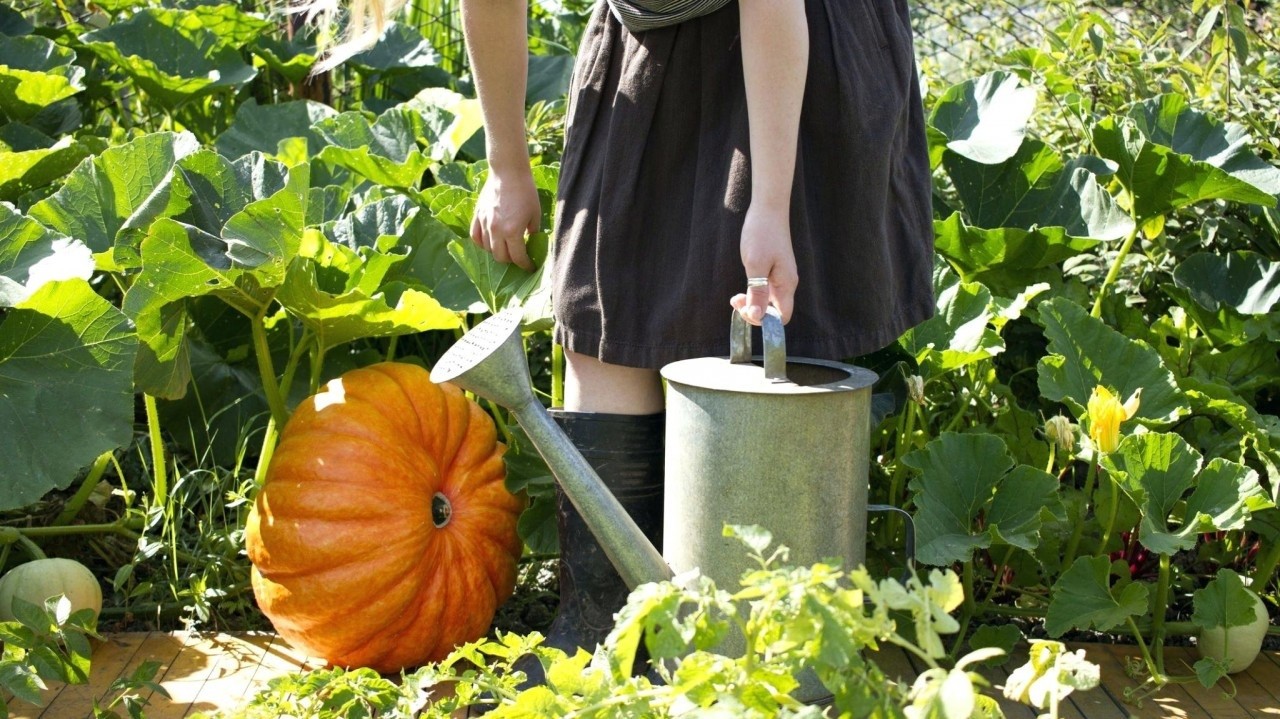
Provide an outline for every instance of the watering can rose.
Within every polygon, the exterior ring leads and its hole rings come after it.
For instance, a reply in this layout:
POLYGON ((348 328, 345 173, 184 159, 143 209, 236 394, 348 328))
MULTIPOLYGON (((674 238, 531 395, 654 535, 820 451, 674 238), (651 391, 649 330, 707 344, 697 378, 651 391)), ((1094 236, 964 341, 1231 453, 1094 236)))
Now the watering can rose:
POLYGON ((1088 435, 1099 452, 1109 455, 1116 450, 1120 442, 1120 424, 1133 417, 1139 407, 1141 390, 1137 390, 1122 404, 1117 395, 1101 385, 1096 385, 1087 403, 1087 411, 1089 422, 1088 435))

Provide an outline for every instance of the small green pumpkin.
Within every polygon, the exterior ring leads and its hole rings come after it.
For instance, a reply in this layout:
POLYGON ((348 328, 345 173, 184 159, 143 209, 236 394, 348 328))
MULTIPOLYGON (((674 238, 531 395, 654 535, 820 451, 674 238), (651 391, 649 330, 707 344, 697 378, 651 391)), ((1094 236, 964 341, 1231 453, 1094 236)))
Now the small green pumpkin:
POLYGON ((63 558, 48 558, 31 561, 16 567, 0 578, 0 621, 12 621, 16 619, 12 607, 14 598, 19 598, 41 607, 48 598, 61 594, 70 600, 73 612, 87 608, 92 609, 96 618, 102 608, 102 594, 99 582, 89 569, 75 560, 63 558))

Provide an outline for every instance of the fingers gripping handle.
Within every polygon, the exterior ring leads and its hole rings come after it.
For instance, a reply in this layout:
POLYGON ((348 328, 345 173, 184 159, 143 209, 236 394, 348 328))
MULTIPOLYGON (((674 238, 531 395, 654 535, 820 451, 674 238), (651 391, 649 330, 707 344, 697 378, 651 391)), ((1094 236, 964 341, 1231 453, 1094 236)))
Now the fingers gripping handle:
MULTIPOLYGON (((766 378, 772 380, 787 380, 785 335, 781 315, 778 309, 770 305, 762 319, 762 328, 764 367, 766 378)), ((750 363, 752 359, 752 347, 751 326, 743 319, 738 311, 734 310, 731 317, 730 363, 750 363)))

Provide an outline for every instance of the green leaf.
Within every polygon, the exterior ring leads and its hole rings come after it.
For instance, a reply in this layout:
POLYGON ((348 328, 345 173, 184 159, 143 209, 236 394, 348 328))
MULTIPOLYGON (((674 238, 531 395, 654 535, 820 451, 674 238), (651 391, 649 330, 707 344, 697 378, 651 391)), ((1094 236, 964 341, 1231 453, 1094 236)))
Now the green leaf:
POLYGON ((1216 458, 1201 470, 1202 456, 1178 435, 1169 433, 1146 433, 1127 436, 1114 454, 1105 458, 1104 463, 1111 475, 1142 510, 1139 540, 1148 549, 1166 555, 1195 548, 1200 533, 1243 528, 1253 512, 1272 506, 1264 495, 1256 472, 1222 458, 1216 458), (1194 487, 1189 497, 1183 496, 1194 487))
POLYGON ((469 240, 454 240, 448 243, 448 251, 473 284, 490 311, 495 313, 513 305, 522 305, 541 285, 547 256, 549 239, 546 232, 538 232, 528 238, 526 248, 536 269, 531 273, 513 264, 497 262, 492 255, 469 240))
POLYGON ((998 70, 949 88, 938 101, 931 115, 929 124, 938 131, 945 140, 945 148, 979 163, 998 164, 1014 156, 1021 146, 1036 100, 1035 89, 1022 87, 1016 75, 998 70))
POLYGON ((28 215, 65 235, 82 241, 94 252, 101 253, 112 249, 123 234, 144 232, 152 220, 168 211, 170 186, 175 161, 199 149, 199 143, 188 133, 175 134, 164 132, 144 135, 126 144, 110 148, 99 155, 85 160, 71 174, 57 193, 32 207, 28 215))
MULTIPOLYGON (((352 56, 347 62, 351 67, 366 74, 373 73, 388 75, 425 68, 439 68, 442 58, 417 28, 398 22, 389 22, 378 41, 366 50, 352 56)), ((449 76, 443 70, 438 71, 446 81, 449 76)))
MULTIPOLYGON (((11 693, 17 698, 31 705, 39 707, 44 705, 43 690, 48 687, 40 678, 33 666, 26 662, 2 660, 0 664, 0 687, 11 693)), ((6 708, 0 702, 0 716, 8 716, 6 708)))
POLYGON ((310 33, 298 33, 292 38, 269 36, 261 36, 255 40, 252 51, 264 61, 269 68, 282 75, 292 84, 299 85, 307 80, 318 58, 318 51, 310 33))
POLYGON ((7 141, 11 139, 5 131, 15 126, 11 124, 0 130, 0 200, 12 200, 20 197, 24 194, 51 184, 71 171, 85 158, 94 152, 90 143, 83 143, 69 136, 32 147, 16 148, 7 141))
POLYGON ((526 89, 526 106, 539 102, 552 102, 563 100, 568 92, 573 71, 575 59, 573 55, 536 55, 530 54, 528 60, 528 73, 526 89))
POLYGON ((1024 639, 1023 633, 1016 624, 1002 624, 1000 625, 985 625, 978 627, 970 637, 969 642, 970 649, 974 651, 985 648, 997 648, 1003 652, 1003 656, 994 664, 1002 664, 1008 661, 1015 649, 1024 639))
POLYGON ((348 112, 321 120, 313 125, 314 130, 329 144, 319 154, 320 158, 351 170, 378 184, 403 189, 415 187, 431 163, 431 158, 418 147, 417 139, 421 138, 429 145, 437 139, 429 135, 421 114, 411 108, 399 107, 385 112, 372 124, 359 112, 348 112))
POLYGON ((46 283, 21 304, 8 311, 0 327, 0 456, 5 457, 5 472, 0 473, 0 509, 13 509, 33 503, 50 489, 67 487, 81 468, 105 452, 127 444, 132 438, 134 408, 132 369, 138 341, 126 317, 81 279, 46 283))
POLYGON ((92 254, 83 243, 63 236, 18 213, 6 204, 0 204, 0 307, 11 307, 22 303, 48 282, 78 278, 87 281, 95 270, 92 254))
POLYGON ((84 90, 85 68, 73 64, 75 52, 60 46, 46 38, 34 35, 11 37, 0 35, 0 114, 14 120, 28 121, 49 106, 84 90))
POLYGON ((945 153, 943 164, 953 183, 969 223, 980 228, 1017 228, 1030 231, 1039 228, 1060 228, 1067 237, 1115 240, 1126 236, 1133 229, 1133 222, 1099 183, 1092 158, 1077 159, 1065 165, 1059 153, 1040 140, 1025 141, 1015 155, 998 164, 979 163, 952 152, 945 153))
POLYGON ((1255 620, 1255 597, 1245 586, 1240 576, 1230 569, 1221 568, 1215 578, 1207 583, 1204 587, 1195 591, 1193 596, 1194 608, 1191 622, 1202 629, 1238 627, 1252 624, 1255 620))
POLYGON ((312 129, 312 125, 325 119, 335 117, 338 113, 326 105, 308 100, 301 100, 261 106, 252 98, 237 108, 234 120, 229 128, 218 137, 215 143, 218 152, 232 160, 256 150, 268 155, 279 154, 281 141, 291 138, 305 138, 309 156, 316 157, 328 143, 320 133, 312 129))
POLYGON ((1014 228, 984 229, 969 225, 958 211, 947 219, 934 221, 936 249, 957 271, 964 282, 980 282, 993 292, 1006 295, 1019 292, 1034 281, 1051 281, 1062 276, 1060 265, 1063 261, 1097 245, 1097 240, 1070 237, 1062 227, 1049 227, 1026 230, 1014 228))
POLYGON ((149 8, 138 11, 126 20, 113 23, 104 28, 84 34, 80 39, 91 50, 105 61, 131 77, 137 86, 165 107, 174 109, 191 100, 214 92, 238 88, 254 78, 257 70, 244 62, 239 53, 206 28, 200 17, 190 11, 149 8))
POLYGON ((1104 556, 1092 557, 1079 557, 1059 578, 1052 588, 1050 604, 1045 619, 1045 629, 1050 637, 1058 637, 1071 629, 1108 631, 1126 622, 1130 617, 1145 614, 1148 608, 1148 587, 1136 581, 1125 585, 1117 598, 1113 593, 1110 581, 1110 560, 1104 556))
POLYGON ((458 236, 427 212, 419 212, 407 223, 397 245, 408 251, 407 259, 389 271, 387 280, 400 280, 429 292, 441 305, 455 312, 483 312, 485 306, 476 287, 450 253, 449 246, 458 236))
POLYGON ((1225 307, 1243 315, 1263 315, 1271 312, 1280 298, 1280 262, 1272 262, 1262 255, 1245 250, 1221 255, 1198 253, 1181 260, 1175 268, 1173 274, 1174 282, 1207 311, 1216 312, 1225 307))
POLYGON ((1145 221, 1202 201, 1220 199, 1274 207, 1275 197, 1213 165, 1195 159, 1149 139, 1133 119, 1126 117, 1110 117, 1102 120, 1094 127, 1092 135, 1095 147, 1100 155, 1118 164, 1116 177, 1130 196, 1135 215, 1139 221, 1145 221))
POLYGON ((256 15, 244 12, 234 4, 197 4, 190 7, 190 11, 200 22, 202 26, 216 37, 221 44, 238 50, 261 37, 274 31, 275 27, 272 23, 256 15))
POLYGON ((899 340, 899 344, 915 357, 924 377, 932 378, 994 356, 1005 350, 1004 342, 991 325, 993 320, 991 291, 979 283, 960 282, 958 276, 944 263, 937 263, 933 275, 937 307, 936 315, 906 332, 899 340))
POLYGON ((1079 418, 1084 414, 1087 401, 1095 386, 1102 384, 1114 390, 1122 398, 1129 397, 1134 391, 1141 390, 1141 401, 1136 416, 1153 422, 1172 422, 1188 412, 1185 400, 1157 352, 1144 342, 1127 338, 1067 299, 1059 297, 1039 304, 1039 316, 1049 342, 1049 355, 1039 361, 1038 370, 1040 391, 1047 400, 1065 402, 1079 418))
POLYGON ((312 330, 320 346, 327 349, 361 338, 401 335, 436 329, 453 329, 461 326, 461 319, 425 293, 409 288, 385 287, 373 296, 357 290, 336 294, 323 291, 317 286, 315 261, 299 258, 293 262, 275 298, 288 310, 312 330))
POLYGON ((27 35, 34 29, 33 25, 17 10, 7 5, 0 5, 0 35, 13 37, 27 35))
POLYGON ((1190 548, 1166 531, 1166 522, 1185 492, 1193 486, 1203 457, 1177 434, 1152 432, 1126 436, 1121 442, 1116 452, 1104 458, 1103 462, 1111 476, 1139 507, 1142 512, 1140 541, 1151 550, 1170 555, 1179 549, 1190 548))
POLYGON ((918 562, 942 566, 971 559, 973 550, 988 547, 997 542, 1032 551, 1038 544, 1042 513, 1057 504, 1058 482, 1045 472, 1025 465, 1015 466, 1003 441, 996 435, 944 433, 923 448, 905 456, 903 462, 921 473, 909 483, 917 509, 915 516, 918 562), (981 529, 976 528, 981 517, 981 529))
MULTIPOLYGON (((190 390, 179 400, 160 400, 158 407, 162 424, 176 441, 195 456, 220 467, 234 467, 250 439, 264 429, 269 411, 259 372, 253 361, 229 362, 206 343, 188 338, 184 345, 189 354, 190 390)), ((223 309, 247 324, 247 320, 216 300, 206 298, 211 306, 223 309)), ((199 310, 192 308, 192 314, 198 314, 199 310)))
MULTIPOLYGON (((1150 141, 1169 147, 1176 152, 1224 171, 1234 178, 1248 184, 1269 195, 1280 195, 1280 169, 1263 160, 1250 150, 1254 143, 1246 127, 1237 123, 1223 122, 1205 113, 1191 108, 1186 98, 1176 94, 1167 94, 1135 104, 1128 114, 1150 141)), ((1274 196, 1271 203, 1262 202, 1267 206, 1275 206, 1274 196)))

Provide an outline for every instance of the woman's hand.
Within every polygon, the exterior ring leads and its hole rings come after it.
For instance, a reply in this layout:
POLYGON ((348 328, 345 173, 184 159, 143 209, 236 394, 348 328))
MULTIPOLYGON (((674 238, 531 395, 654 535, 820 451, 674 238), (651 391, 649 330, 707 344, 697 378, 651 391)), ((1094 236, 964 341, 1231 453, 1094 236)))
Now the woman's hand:
POLYGON ((500 172, 491 170, 477 200, 470 230, 471 240, 491 253, 498 262, 515 264, 528 271, 535 270, 526 250, 526 233, 533 234, 539 230, 542 215, 540 202, 530 169, 526 164, 522 171, 517 169, 500 172))
POLYGON ((791 241, 789 213, 780 208, 763 208, 753 203, 745 218, 740 243, 742 262, 748 278, 768 278, 768 285, 763 287, 749 287, 746 293, 734 296, 730 303, 748 323, 760 325, 766 308, 771 302, 779 311, 785 324, 790 320, 798 275, 791 241))

